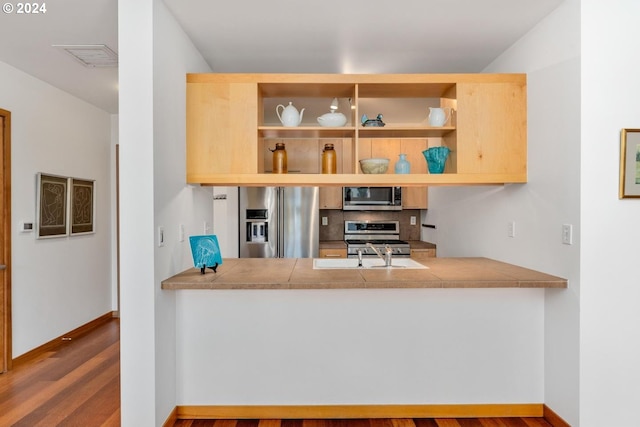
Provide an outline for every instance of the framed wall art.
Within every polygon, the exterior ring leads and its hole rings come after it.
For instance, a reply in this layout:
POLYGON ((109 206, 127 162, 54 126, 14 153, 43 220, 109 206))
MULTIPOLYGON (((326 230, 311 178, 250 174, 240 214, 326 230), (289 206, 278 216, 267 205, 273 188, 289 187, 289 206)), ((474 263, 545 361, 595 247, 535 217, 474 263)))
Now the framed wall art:
POLYGON ((640 198, 640 129, 622 129, 621 134, 620 169, 619 194, 619 198, 640 198))
POLYGON ((37 208, 37 238, 45 238, 62 237, 68 235, 68 223, 67 219, 68 201, 68 178, 49 174, 37 173, 37 180, 36 204, 37 208))
POLYGON ((95 214, 94 201, 95 203, 94 190, 95 184, 93 180, 70 178, 70 231, 71 235, 85 234, 94 232, 94 222, 95 214))

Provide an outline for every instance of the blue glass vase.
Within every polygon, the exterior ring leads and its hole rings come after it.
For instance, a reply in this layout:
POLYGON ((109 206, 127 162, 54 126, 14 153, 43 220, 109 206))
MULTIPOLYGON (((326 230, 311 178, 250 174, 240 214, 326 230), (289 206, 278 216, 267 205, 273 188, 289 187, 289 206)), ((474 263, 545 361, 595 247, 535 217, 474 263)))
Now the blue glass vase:
POLYGON ((429 173, 436 174, 443 173, 446 161, 450 151, 449 147, 440 146, 430 148, 422 152, 427 162, 429 173))
POLYGON ((406 154, 399 154, 399 159, 395 164, 394 169, 396 174, 409 174, 410 172, 410 164, 408 160, 406 158, 406 154))

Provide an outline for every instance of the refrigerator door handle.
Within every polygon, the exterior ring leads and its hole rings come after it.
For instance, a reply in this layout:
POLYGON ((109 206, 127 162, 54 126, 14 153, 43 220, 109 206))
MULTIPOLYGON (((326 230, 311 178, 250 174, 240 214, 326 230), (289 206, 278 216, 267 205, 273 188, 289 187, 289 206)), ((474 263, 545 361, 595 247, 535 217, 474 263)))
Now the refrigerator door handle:
POLYGON ((278 240, 276 244, 277 250, 277 257, 280 258, 284 257, 284 220, 285 222, 284 213, 284 187, 278 187, 276 192, 277 202, 276 206, 277 206, 278 229, 277 232, 278 240))

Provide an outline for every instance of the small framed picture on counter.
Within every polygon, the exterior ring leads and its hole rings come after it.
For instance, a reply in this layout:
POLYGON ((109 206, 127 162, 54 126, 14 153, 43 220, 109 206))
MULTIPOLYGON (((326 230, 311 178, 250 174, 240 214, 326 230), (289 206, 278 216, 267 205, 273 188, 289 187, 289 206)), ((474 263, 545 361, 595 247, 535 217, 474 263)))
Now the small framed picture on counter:
POLYGON ((640 129, 622 129, 621 134, 620 171, 619 198, 640 198, 640 129))

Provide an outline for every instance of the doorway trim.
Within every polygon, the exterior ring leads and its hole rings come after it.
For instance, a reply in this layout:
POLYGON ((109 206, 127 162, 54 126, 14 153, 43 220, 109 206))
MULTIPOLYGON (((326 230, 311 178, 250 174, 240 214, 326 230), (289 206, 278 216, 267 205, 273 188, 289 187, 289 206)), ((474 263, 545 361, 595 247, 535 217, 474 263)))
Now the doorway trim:
POLYGON ((0 117, 2 117, 2 133, 0 143, 2 150, 2 161, 0 166, 2 175, 2 181, 0 190, 2 199, 2 229, 1 234, 3 234, 2 245, 3 259, 0 259, 0 263, 5 265, 4 271, 0 275, 0 286, 3 292, 0 292, 0 328, 2 328, 2 339, 0 343, 2 347, 2 352, 0 356, 0 373, 10 370, 12 367, 12 350, 11 295, 11 113, 6 110, 0 109, 0 117))

